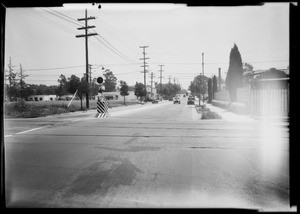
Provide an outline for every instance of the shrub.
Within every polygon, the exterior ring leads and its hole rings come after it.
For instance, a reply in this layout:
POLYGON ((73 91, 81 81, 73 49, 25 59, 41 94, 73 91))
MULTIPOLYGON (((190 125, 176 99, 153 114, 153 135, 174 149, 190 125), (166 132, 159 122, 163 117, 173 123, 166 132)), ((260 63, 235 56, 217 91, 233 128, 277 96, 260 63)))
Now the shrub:
POLYGON ((218 114, 214 112, 212 112, 209 110, 207 111, 203 111, 202 114, 201 119, 222 119, 222 117, 218 114))

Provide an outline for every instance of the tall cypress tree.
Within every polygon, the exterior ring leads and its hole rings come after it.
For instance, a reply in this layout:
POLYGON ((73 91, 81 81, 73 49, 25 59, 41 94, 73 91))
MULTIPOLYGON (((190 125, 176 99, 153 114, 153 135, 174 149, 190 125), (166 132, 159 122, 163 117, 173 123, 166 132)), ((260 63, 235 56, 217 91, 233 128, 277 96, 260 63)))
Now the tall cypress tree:
POLYGON ((237 97, 237 88, 241 87, 243 82, 243 68, 242 59, 240 53, 235 43, 234 46, 231 50, 230 55, 229 67, 228 72, 226 78, 226 86, 229 91, 231 101, 236 101, 237 97))

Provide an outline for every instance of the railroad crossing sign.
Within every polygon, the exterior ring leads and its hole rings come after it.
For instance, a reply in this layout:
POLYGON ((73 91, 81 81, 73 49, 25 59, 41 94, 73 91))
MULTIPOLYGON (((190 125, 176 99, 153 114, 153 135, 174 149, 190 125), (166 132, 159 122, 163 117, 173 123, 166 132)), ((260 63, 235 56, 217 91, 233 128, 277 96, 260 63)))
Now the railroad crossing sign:
POLYGON ((97 83, 99 84, 98 98, 97 105, 97 112, 95 116, 95 117, 99 118, 100 117, 107 117, 109 116, 108 109, 108 103, 104 97, 103 95, 104 87, 102 84, 103 83, 103 79, 102 77, 98 77, 97 79, 97 83))

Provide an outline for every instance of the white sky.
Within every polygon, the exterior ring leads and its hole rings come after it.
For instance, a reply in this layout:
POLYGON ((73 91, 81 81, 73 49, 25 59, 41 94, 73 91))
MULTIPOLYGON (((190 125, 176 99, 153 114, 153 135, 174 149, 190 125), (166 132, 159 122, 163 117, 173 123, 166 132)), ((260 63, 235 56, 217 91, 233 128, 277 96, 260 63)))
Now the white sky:
MULTIPOLYGON (((163 64, 163 83, 167 83, 171 75, 172 81, 176 78, 183 88, 187 88, 195 76, 202 72, 202 55, 204 51, 204 72, 206 76, 217 75, 220 66, 223 79, 228 71, 230 50, 236 42, 244 62, 251 63, 255 69, 267 69, 274 67, 279 69, 286 68, 289 64, 289 3, 268 3, 263 6, 215 7, 188 7, 184 5, 172 4, 133 4, 103 4, 100 10, 96 6, 84 5, 77 7, 47 8, 7 8, 6 17, 5 56, 5 69, 7 70, 8 58, 11 57, 16 71, 18 71, 20 63, 28 76, 25 82, 35 84, 57 85, 57 79, 61 73, 68 77, 74 74, 81 78, 85 71, 85 45, 84 38, 75 38, 75 35, 83 34, 85 30, 77 30, 79 26, 64 19, 72 18, 78 23, 77 18, 84 18, 84 9, 88 7, 88 16, 95 16, 96 20, 89 20, 87 24, 96 26, 95 31, 102 37, 89 37, 89 63, 93 65, 92 77, 98 77, 102 72, 100 65, 113 71, 118 80, 124 80, 130 85, 134 85, 136 81, 144 83, 142 69, 142 50, 139 46, 145 45, 150 46, 146 50, 150 72, 153 72, 155 76, 154 81, 159 82, 159 64, 163 64), (109 49, 123 53, 123 58, 109 49), (41 70, 33 70, 50 68, 65 68, 63 69, 41 70)), ((147 83, 151 80, 147 73, 147 83)))

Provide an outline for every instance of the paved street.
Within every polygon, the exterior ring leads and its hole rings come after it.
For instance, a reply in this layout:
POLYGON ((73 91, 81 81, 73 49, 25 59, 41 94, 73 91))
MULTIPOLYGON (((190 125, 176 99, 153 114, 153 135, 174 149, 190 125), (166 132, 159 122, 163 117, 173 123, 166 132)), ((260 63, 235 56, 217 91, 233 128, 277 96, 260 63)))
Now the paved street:
POLYGON ((278 124, 264 123, 253 120, 200 120, 194 106, 187 106, 185 101, 180 104, 165 101, 157 104, 148 104, 110 110, 111 118, 94 118, 95 112, 78 113, 69 115, 43 118, 5 121, 5 166, 7 205, 11 207, 82 207, 86 208, 97 207, 190 207, 209 208, 213 207, 262 209, 267 210, 289 210, 289 173, 288 128, 278 124))

